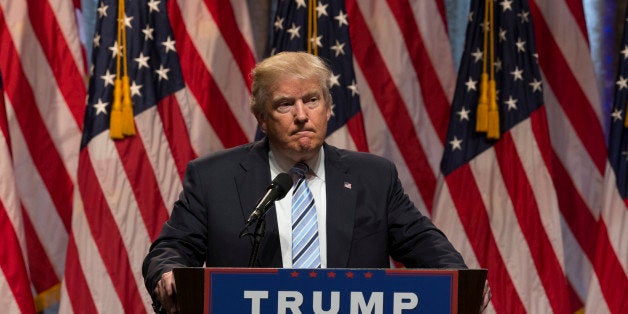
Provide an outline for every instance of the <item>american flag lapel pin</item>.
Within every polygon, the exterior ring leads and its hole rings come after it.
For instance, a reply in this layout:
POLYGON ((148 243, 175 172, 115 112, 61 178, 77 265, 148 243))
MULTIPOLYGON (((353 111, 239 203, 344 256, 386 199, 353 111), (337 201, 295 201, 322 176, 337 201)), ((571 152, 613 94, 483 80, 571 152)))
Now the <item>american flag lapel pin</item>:
POLYGON ((352 188, 352 184, 348 182, 344 182, 344 186, 345 188, 350 190, 352 188))

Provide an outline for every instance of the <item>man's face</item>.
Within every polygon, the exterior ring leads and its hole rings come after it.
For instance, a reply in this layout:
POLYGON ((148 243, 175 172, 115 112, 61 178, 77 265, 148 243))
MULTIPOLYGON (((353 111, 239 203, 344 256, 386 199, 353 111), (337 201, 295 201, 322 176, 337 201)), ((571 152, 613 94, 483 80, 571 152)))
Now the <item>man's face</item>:
POLYGON ((322 89, 316 80, 303 80, 287 76, 284 76, 278 80, 270 101, 266 106, 263 114, 256 116, 263 131, 268 137, 272 145, 281 154, 295 162, 311 158, 317 153, 324 141, 327 129, 327 123, 331 116, 331 106, 324 101, 322 89))

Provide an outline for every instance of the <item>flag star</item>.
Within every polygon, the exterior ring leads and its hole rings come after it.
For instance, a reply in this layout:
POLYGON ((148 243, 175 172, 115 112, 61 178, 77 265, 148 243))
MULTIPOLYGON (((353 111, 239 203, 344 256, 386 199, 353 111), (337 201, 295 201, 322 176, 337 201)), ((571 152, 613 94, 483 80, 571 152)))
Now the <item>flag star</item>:
POLYGON ((357 85, 354 79, 352 83, 352 84, 347 86, 348 89, 351 90, 352 96, 356 96, 354 95, 359 94, 358 92, 357 85))
POLYGON ((149 68, 148 61, 151 58, 148 56, 144 56, 142 51, 139 56, 140 57, 138 57, 134 59, 138 64, 138 69, 142 69, 142 67, 146 67, 149 68))
POLYGON ((476 84, 477 86, 477 81, 473 80, 472 77, 469 77, 468 81, 465 84, 467 88, 467 92, 472 91, 470 90, 474 90, 478 91, 477 90, 476 84))
POLYGON ((93 47, 95 48, 100 46, 100 41, 101 37, 100 34, 96 33, 94 36, 93 41, 93 47))
POLYGON ((153 40, 153 33, 154 29, 150 27, 151 26, 147 24, 145 28, 141 31, 144 33, 144 40, 146 41, 150 39, 151 40, 153 40))
POLYGON ((310 41, 318 47, 323 47, 322 42, 322 35, 319 36, 310 38, 310 41))
POLYGON ((625 158, 627 162, 628 160, 628 151, 622 151, 622 155, 626 157, 627 158, 625 158))
POLYGON ((615 84, 619 86, 619 90, 621 90, 625 88, 628 88, 628 79, 623 77, 624 76, 620 76, 619 80, 615 84))
POLYGON ((95 67, 93 63, 90 67, 89 71, 90 79, 92 75, 93 77, 95 67))
POLYGON ((108 49, 112 51, 112 58, 114 58, 118 55, 117 54, 121 52, 122 48, 122 46, 118 46, 118 42, 116 41, 115 40, 113 46, 109 47, 108 49))
POLYGON ((495 71, 497 72, 501 71, 502 67, 502 63, 500 59, 498 57, 494 63, 495 71))
POLYGON ((129 28, 130 29, 132 29, 131 21, 132 21, 134 17, 132 16, 126 16, 126 13, 124 17, 124 22, 125 26, 129 28))
POLYGON ((473 20, 473 13, 475 12, 470 12, 468 15, 468 22, 472 22, 473 20))
POLYGON ((454 140, 449 141, 449 142, 452 146, 452 151, 459 150, 461 150, 461 145, 463 141, 464 140, 458 139, 455 135, 453 139, 454 140))
POLYGON ((525 47, 526 41, 522 41, 521 37, 520 39, 519 37, 516 43, 515 43, 517 47, 517 51, 521 52, 525 52, 525 47))
POLYGON ((109 104, 106 102, 102 102, 102 100, 100 97, 95 105, 94 103, 93 106, 96 110, 95 114, 96 116, 102 113, 106 115, 107 114, 106 107, 109 104))
POLYGON ((147 4, 149 8, 149 12, 153 12, 154 11, 159 12, 158 4, 162 1, 150 0, 147 4))
POLYGON ((618 109, 615 109, 611 114, 613 121, 621 121, 622 119, 622 110, 618 109))
POLYGON ((298 26, 294 23, 292 23, 292 27, 286 31, 289 33, 290 33, 290 38, 292 41, 295 37, 300 38, 300 33, 299 35, 300 27, 301 26, 298 26))
POLYGON ((305 0, 295 0, 295 1, 297 5, 297 9, 299 9, 302 5, 302 7, 307 8, 307 5, 305 4, 305 0))
POLYGON ((334 87, 335 86, 340 86, 340 85, 339 81, 340 75, 335 75, 333 72, 330 78, 330 88, 334 87))
POLYGON ((456 113, 460 116, 460 121, 466 120, 469 121, 469 116, 470 110, 468 110, 464 107, 462 107, 462 109, 456 113))
POLYGON ((502 12, 504 12, 508 10, 512 10, 511 4, 512 6, 512 0, 503 0, 500 4, 502 7, 502 12))
POLYGON ((160 68, 155 72, 158 74, 159 80, 160 82, 162 78, 163 79, 167 80, 169 79, 167 73, 171 70, 167 68, 164 68, 163 65, 160 65, 160 68))
POLYGON ((164 52, 168 53, 171 49, 174 52, 176 52, 175 45, 175 41, 170 39, 170 36, 168 36, 166 41, 162 42, 162 45, 166 47, 166 51, 164 52))
POLYGON ((517 14, 518 17, 520 17, 521 21, 522 24, 528 22, 529 22, 529 12, 527 11, 522 11, 522 12, 517 14))
POLYGON ((109 85, 114 85, 114 82, 115 74, 110 73, 108 69, 104 75, 100 77, 104 80, 105 87, 109 85))
POLYGON ((140 96, 141 98, 141 94, 140 89, 141 89, 143 85, 138 85, 134 80, 130 86, 131 96, 140 96))
POLYGON ((621 52, 622 56, 623 54, 624 59, 628 59, 628 46, 627 44, 621 52))
POLYGON ((542 81, 540 81, 535 78, 534 79, 531 83, 528 84, 532 87, 532 92, 538 91, 542 91, 542 81))
POLYGON ((499 37, 499 42, 502 42, 507 40, 506 37, 507 32, 504 28, 503 30, 500 26, 498 37, 499 37))
POLYGON ((316 9, 317 13, 317 17, 319 18, 323 15, 328 16, 327 10, 328 4, 322 4, 320 1, 317 5, 316 9))
POLYGON ((517 99, 513 99, 512 96, 509 96, 509 99, 506 101, 504 102, 507 104, 507 108, 509 111, 513 109, 518 109, 516 104, 518 100, 517 99))
POLYGON ((345 43, 342 43, 342 44, 337 40, 336 39, 336 44, 329 48, 335 52, 335 56, 337 57, 341 54, 343 55, 345 54, 344 49, 345 43))
POLYGON ((107 12, 108 6, 103 3, 105 2, 101 2, 100 5, 101 6, 97 9, 99 17, 100 18, 105 17, 107 16, 107 12))
POLYGON ((333 18, 338 21, 338 27, 342 27, 343 24, 348 26, 347 16, 348 15, 342 12, 344 11, 341 10, 338 15, 333 18))
POLYGON ((275 29, 279 30, 283 30, 283 24, 284 18, 277 16, 275 21, 274 24, 275 29))
POLYGON ((474 57, 475 60, 473 61, 477 62, 483 58, 483 52, 478 48, 476 48, 476 51, 470 54, 474 57))
POLYGON ((523 70, 519 69, 517 65, 515 69, 515 70, 509 73, 512 74, 514 77, 514 81, 521 80, 523 80, 522 73, 523 75, 523 70))

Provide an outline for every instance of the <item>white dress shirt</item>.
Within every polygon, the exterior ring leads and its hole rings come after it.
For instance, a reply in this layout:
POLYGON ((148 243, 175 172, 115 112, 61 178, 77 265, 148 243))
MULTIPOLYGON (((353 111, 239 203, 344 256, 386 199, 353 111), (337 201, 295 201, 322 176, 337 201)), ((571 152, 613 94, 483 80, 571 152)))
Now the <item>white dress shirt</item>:
MULTIPOLYGON (((305 161, 308 165, 314 174, 309 176, 306 181, 313 195, 317 214, 321 268, 327 268, 326 249, 326 199, 325 180, 324 151, 321 147, 319 154, 310 159, 305 161)), ((293 189, 291 188, 283 199, 275 202, 275 208, 276 212, 283 265, 284 268, 292 268, 292 193, 293 189)), ((288 173, 294 165, 290 161, 282 160, 279 156, 274 154, 271 146, 269 153, 269 162, 271 178, 275 178, 279 173, 284 172, 288 173)))

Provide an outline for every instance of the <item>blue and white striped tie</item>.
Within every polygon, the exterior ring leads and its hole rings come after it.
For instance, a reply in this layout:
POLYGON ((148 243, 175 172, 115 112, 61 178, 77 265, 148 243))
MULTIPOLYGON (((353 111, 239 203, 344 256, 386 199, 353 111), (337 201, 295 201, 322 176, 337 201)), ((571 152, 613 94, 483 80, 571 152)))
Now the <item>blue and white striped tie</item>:
POLYGON ((305 176, 309 171, 309 167, 305 164, 300 162, 295 165, 290 172, 295 178, 296 183, 293 188, 292 209, 292 246, 293 268, 321 268, 317 217, 316 209, 313 196, 305 180, 305 176))

